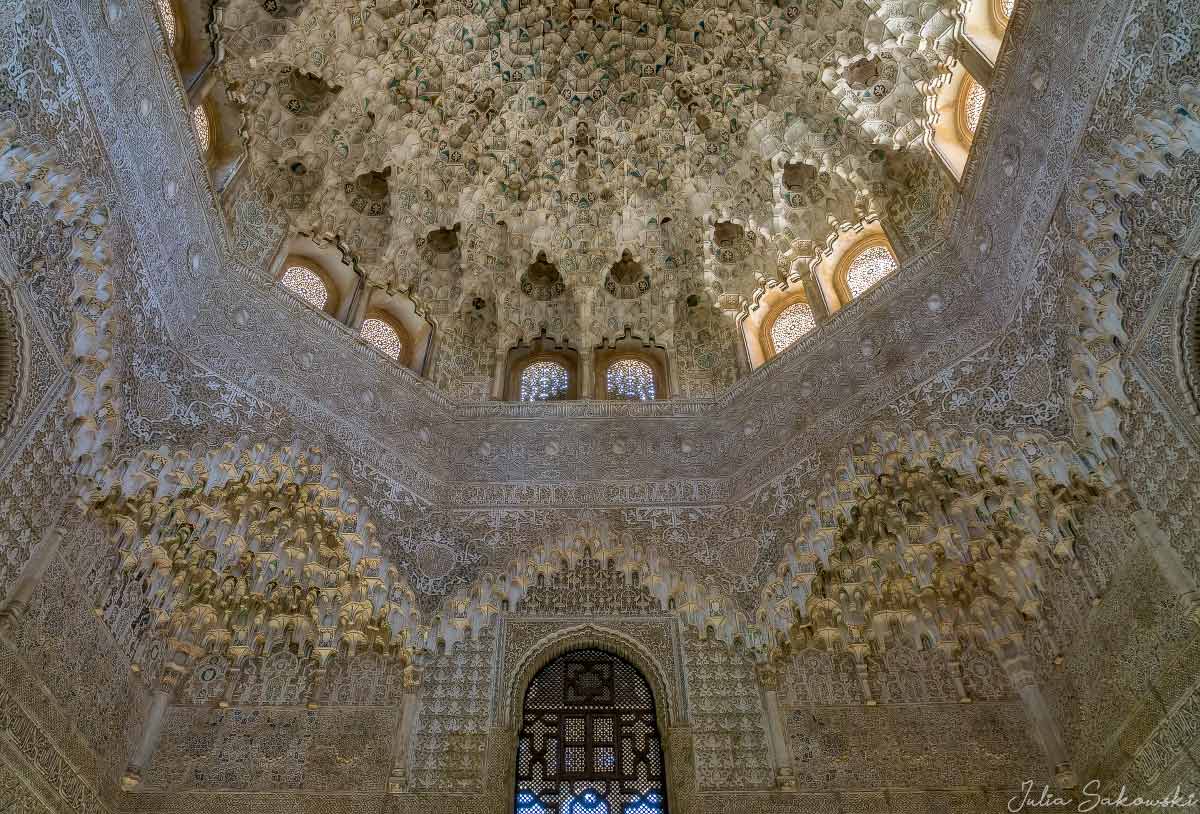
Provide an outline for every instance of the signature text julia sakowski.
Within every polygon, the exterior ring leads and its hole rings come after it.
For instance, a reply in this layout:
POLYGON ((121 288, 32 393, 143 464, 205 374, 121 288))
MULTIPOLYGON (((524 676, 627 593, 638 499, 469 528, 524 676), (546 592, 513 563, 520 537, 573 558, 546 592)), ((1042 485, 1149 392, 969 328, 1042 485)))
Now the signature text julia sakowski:
POLYGON ((1167 810, 1193 809, 1200 806, 1200 798, 1194 793, 1184 794, 1178 785, 1172 792, 1160 797, 1149 798, 1130 794, 1123 784, 1116 792, 1101 793, 1099 780, 1093 779, 1083 786, 1078 797, 1065 795, 1061 792, 1052 791, 1048 784, 1037 787, 1034 781, 1026 781, 1021 784, 1021 792, 1008 799, 1007 811, 1013 814, 1041 809, 1070 810, 1086 812, 1133 808, 1167 810))

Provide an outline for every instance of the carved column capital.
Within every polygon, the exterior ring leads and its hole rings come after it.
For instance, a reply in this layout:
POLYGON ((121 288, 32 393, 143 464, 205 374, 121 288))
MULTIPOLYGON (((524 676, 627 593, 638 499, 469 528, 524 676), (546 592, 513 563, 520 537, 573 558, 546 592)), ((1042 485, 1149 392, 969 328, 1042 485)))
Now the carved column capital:
POLYGON ((142 732, 141 740, 120 781, 123 789, 129 791, 141 784, 143 771, 149 766, 157 746, 168 706, 171 700, 186 681, 197 659, 204 655, 205 651, 201 648, 175 638, 167 640, 167 654, 157 688, 154 693, 142 732))
POLYGON ((865 705, 870 706, 875 706, 879 703, 874 697, 870 684, 868 667, 866 661, 866 648, 861 646, 852 646, 849 651, 853 654, 855 673, 862 691, 865 705))
POLYGON ((800 275, 799 281, 813 314, 815 322, 819 325, 828 321, 831 315, 830 308, 826 300, 825 294, 820 284, 807 266, 800 275))
POLYGON ((959 703, 970 703, 972 700, 967 691, 965 686, 961 662, 958 657, 958 649, 956 644, 953 648, 947 648, 945 653, 946 659, 946 665, 959 696, 959 703))
POLYGON ((759 686, 765 690, 774 691, 778 690, 778 671, 774 664, 767 662, 755 663, 755 673, 759 686))
POLYGON ((1006 645, 993 643, 993 652, 1008 678, 1011 685, 1018 694, 1028 688, 1037 688, 1038 684, 1031 660, 1022 648, 1017 648, 1010 644, 1006 645))
POLYGON ((311 673, 304 697, 305 707, 310 710, 318 709, 319 705, 319 694, 325 677, 326 669, 322 666, 320 666, 311 673))
POLYGON ((217 702, 217 706, 222 709, 229 708, 233 701, 234 696, 240 684, 244 668, 242 659, 234 659, 229 665, 225 674, 225 684, 222 698, 217 702))
POLYGON ((1024 658, 1026 654, 1023 634, 1015 632, 1003 637, 989 640, 988 645, 999 661, 1003 662, 1011 660, 1018 660, 1024 658))
POLYGON ((795 776, 781 709, 778 698, 778 671, 775 665, 769 662, 755 663, 755 674, 761 693, 768 738, 768 745, 775 771, 775 784, 777 788, 788 790, 795 788, 795 776))
POLYGON ((183 641, 172 638, 167 641, 167 657, 165 661, 160 679, 160 687, 173 697, 189 676, 192 668, 196 661, 205 655, 204 649, 183 641))
POLYGON ((387 789, 389 794, 397 794, 404 793, 408 785, 408 779, 406 766, 394 765, 389 776, 387 783, 387 789))

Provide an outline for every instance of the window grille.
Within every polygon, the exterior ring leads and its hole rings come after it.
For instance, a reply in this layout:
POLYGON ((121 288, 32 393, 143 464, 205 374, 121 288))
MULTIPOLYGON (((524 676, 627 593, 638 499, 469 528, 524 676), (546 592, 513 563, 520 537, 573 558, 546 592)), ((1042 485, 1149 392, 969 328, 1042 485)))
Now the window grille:
POLYGON ((849 266, 846 276, 846 285, 852 297, 856 298, 880 280, 895 271, 897 267, 896 260, 886 245, 873 245, 858 253, 849 266))
POLYGON ((773 348, 775 353, 779 353, 789 347, 804 335, 815 328, 815 319, 812 311, 808 304, 802 301, 797 301, 786 308, 778 314, 771 326, 770 335, 773 348))
POLYGON ((632 400, 654 400, 656 394, 654 373, 651 367, 644 362, 636 359, 621 359, 611 363, 606 372, 606 390, 609 398, 632 400))
POLYGON ((361 334, 366 341, 394 360, 399 360, 404 350, 402 341, 399 334, 394 327, 382 319, 374 318, 368 318, 363 322, 361 334))
POLYGON ((158 8, 163 29, 170 46, 174 46, 176 40, 177 24, 173 10, 169 0, 156 0, 156 4, 158 8))
POLYGON ((522 370, 520 377, 520 401, 545 401, 562 399, 566 395, 569 385, 569 374, 566 368, 556 362, 550 361, 536 361, 522 370))
POLYGON ((192 113, 193 119, 193 123, 201 152, 207 152, 210 145, 210 123, 208 115, 204 107, 201 105, 194 108, 192 113))
POLYGON ((665 814, 667 807, 664 763, 653 695, 648 682, 635 667, 618 657, 592 648, 569 653, 551 662, 532 679, 526 691, 518 745, 515 794, 517 814, 665 814))
POLYGON ((328 301, 329 295, 326 285, 320 276, 311 269, 298 265, 293 265, 287 269, 280 279, 282 285, 295 293, 312 306, 318 309, 324 309, 328 301))
POLYGON ((987 96, 986 90, 981 84, 968 77, 969 85, 965 102, 965 122, 968 133, 973 137, 975 135, 987 96))

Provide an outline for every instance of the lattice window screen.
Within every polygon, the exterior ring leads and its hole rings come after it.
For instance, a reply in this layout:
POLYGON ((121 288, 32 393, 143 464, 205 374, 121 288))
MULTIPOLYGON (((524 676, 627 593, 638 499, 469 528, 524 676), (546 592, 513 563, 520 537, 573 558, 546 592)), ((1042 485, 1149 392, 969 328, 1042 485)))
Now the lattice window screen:
POLYGON ((550 663, 537 674, 527 687, 518 745, 516 780, 516 811, 520 814, 657 814, 667 811, 664 763, 652 689, 637 669, 622 659, 598 650, 589 649, 571 652, 550 663))

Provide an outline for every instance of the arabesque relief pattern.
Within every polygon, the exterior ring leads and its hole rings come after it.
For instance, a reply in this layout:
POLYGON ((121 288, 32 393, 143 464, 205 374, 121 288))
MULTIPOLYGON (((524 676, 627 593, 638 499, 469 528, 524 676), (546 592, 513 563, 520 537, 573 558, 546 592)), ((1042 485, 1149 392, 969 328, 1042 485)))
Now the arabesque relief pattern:
POLYGON ((1194 11, 1187 2, 1018 3, 963 184, 956 191, 917 148, 926 95, 949 60, 964 8, 887 3, 839 12, 621 9, 611 22, 569 8, 484 10, 381 8, 354 18, 317 3, 223 6, 217 28, 248 113, 250 179, 219 203, 194 146, 151 3, 94 4, 20 2, 1 18, 0 151, 4 283, 16 290, 38 371, 0 448, 3 607, 0 786, 17 811, 240 811, 320 804, 331 811, 505 811, 510 790, 504 714, 509 668, 573 626, 650 651, 674 717, 667 743, 677 810, 892 810, 902 804, 996 811, 991 793, 931 791, 963 783, 994 789, 1028 776, 1068 785, 1092 776, 1160 788, 1182 776, 1195 741, 1195 429, 1180 362, 1179 308, 1168 292, 1195 258, 1194 169, 1197 151, 1194 11), (447 326, 447 360, 431 384, 390 368, 271 287, 266 268, 287 230, 300 225, 351 241, 363 266, 429 304, 447 326), (831 227, 867 213, 892 216, 905 267, 763 369, 737 380, 729 316, 785 270, 831 227), (485 394, 495 348, 544 322, 584 340, 634 325, 674 348, 683 398, 650 405, 464 403, 485 394), (515 283, 539 250, 549 250, 571 283, 561 300, 531 302, 515 283), (754 51, 768 67, 715 107, 698 54, 708 47, 731 77, 754 51), (628 246, 651 276, 647 295, 610 302, 601 281, 628 246), (834 110, 797 92, 837 99, 858 128, 841 153, 807 154, 834 110), (638 142, 624 124, 648 97, 661 120, 682 122, 681 153, 659 158, 673 127, 638 142), (460 257, 437 258, 424 238, 462 221, 460 257), (679 46, 679 58, 641 73, 642 38, 679 46), (497 324, 460 318, 475 293, 493 301, 497 324), (795 161, 818 170, 806 194, 781 184, 795 161), (308 173, 281 186, 279 160, 294 147, 308 173), (871 69, 887 102, 866 103, 855 85, 871 69), (572 67, 590 61, 624 60, 608 79, 572 67), (520 35, 541 26, 543 65, 520 35), (380 38, 403 18, 416 39, 380 38))

